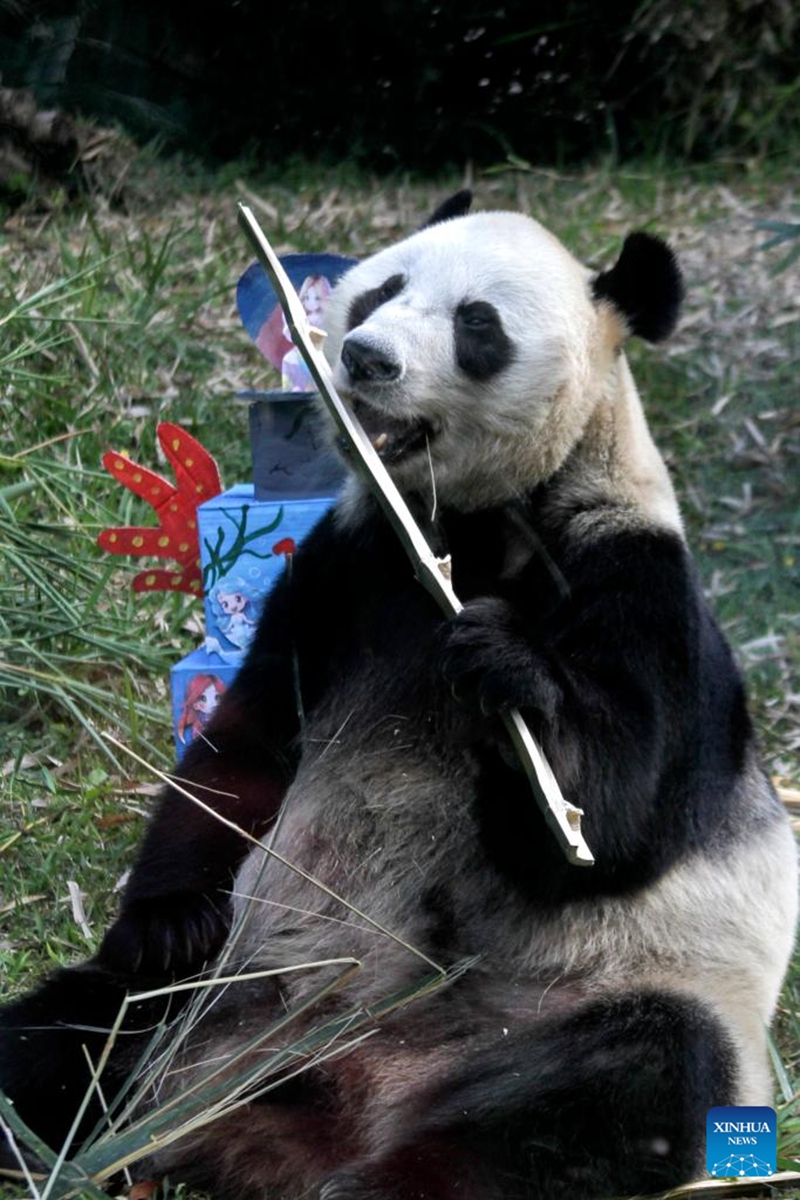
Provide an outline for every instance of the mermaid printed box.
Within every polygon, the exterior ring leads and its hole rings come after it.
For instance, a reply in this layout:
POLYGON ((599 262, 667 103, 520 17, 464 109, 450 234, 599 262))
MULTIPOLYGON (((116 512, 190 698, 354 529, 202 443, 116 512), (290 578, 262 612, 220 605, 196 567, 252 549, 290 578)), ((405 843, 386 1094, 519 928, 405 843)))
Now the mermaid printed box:
POLYGON ((237 664, 222 662, 218 656, 208 654, 204 648, 195 650, 173 666, 170 671, 174 738, 178 759, 182 756, 188 746, 203 735, 202 731, 214 712, 221 697, 230 685, 238 669, 237 664))
POLYGON ((262 601, 284 567, 286 560, 333 502, 333 497, 297 498, 265 501, 255 500, 253 484, 239 484, 201 505, 197 511, 206 623, 206 650, 216 661, 239 665, 253 638, 262 601))

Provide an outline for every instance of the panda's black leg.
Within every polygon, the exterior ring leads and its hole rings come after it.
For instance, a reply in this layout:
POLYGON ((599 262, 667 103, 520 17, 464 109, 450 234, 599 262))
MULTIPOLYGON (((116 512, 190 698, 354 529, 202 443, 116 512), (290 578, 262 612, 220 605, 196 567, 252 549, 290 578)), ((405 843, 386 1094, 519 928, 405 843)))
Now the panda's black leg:
POLYGON ((701 1168, 708 1108, 733 1102, 733 1049, 715 1017, 699 1005, 677 996, 644 992, 596 1000, 566 1017, 548 1020, 471 1059, 430 1097, 425 1111, 383 1156, 337 1173, 321 1189, 322 1200, 563 1200, 596 1200, 610 1196, 662 1191, 690 1180, 701 1168))
MULTIPOLYGON (((97 1065, 128 991, 145 991, 147 979, 130 980, 113 974, 92 963, 61 970, 29 994, 0 1010, 0 1089, 12 1100, 21 1119, 51 1148, 60 1150, 91 1081, 90 1063, 97 1065)), ((154 1026, 166 1016, 170 1001, 161 999, 130 1006, 100 1082, 105 1101, 110 1104, 148 1040, 154 1026)), ((76 1148, 103 1116, 99 1100, 94 1093, 75 1137, 76 1148)), ((0 1168, 19 1167, 4 1138, 0 1138, 0 1168)))

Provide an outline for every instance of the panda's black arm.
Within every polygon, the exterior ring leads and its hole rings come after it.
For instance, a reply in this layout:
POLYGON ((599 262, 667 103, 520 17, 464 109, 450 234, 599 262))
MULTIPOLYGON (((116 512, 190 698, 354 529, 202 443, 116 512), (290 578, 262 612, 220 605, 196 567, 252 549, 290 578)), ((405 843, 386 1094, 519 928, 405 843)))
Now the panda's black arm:
MULTIPOLYGON (((676 535, 639 532, 571 548, 554 547, 567 593, 550 586, 535 566, 495 596, 470 601, 446 631, 441 666, 456 695, 489 715, 508 703, 518 706, 541 742, 567 799, 585 810, 584 833, 597 861, 593 869, 581 872, 581 887, 593 888, 611 879, 643 882, 684 851, 693 839, 702 838, 714 819, 716 789, 728 787, 740 766, 738 747, 747 741, 747 718, 738 674, 726 647, 707 611, 685 547, 676 535)), ((498 823, 508 822, 506 802, 496 808, 498 823)), ((493 791, 508 786, 496 775, 493 791)), ((525 789, 513 788, 521 805, 525 789)))
POLYGON ((707 606, 693 563, 680 538, 656 535, 635 537, 620 547, 605 596, 594 611, 587 605, 583 622, 557 647, 566 682, 563 714, 573 729, 582 768, 575 785, 584 795, 587 817, 609 874, 634 884, 647 882, 692 850, 707 849, 721 837, 720 820, 742 771, 744 756, 752 737, 743 684, 731 652, 707 606), (589 778, 599 782, 592 794, 584 784, 589 778))
MULTIPOLYGON (((230 924, 228 894, 235 870, 247 850, 248 841, 188 799, 182 792, 167 786, 151 819, 124 893, 118 917, 109 930, 98 952, 99 963, 115 971, 177 976, 198 968, 218 950, 230 924)), ((235 685, 222 701, 216 718, 204 731, 207 740, 195 742, 177 769, 181 787, 248 834, 259 837, 274 818, 294 769, 285 747, 290 738, 280 738, 275 712, 249 704, 246 692, 235 685)))
MULTIPOLYGON (((293 571, 280 579, 266 605, 247 659, 203 732, 204 736, 193 743, 174 772, 181 788, 197 796, 207 806, 251 836, 260 837, 273 820, 297 767, 299 720, 295 686, 293 610, 304 607, 303 593, 320 594, 320 570, 325 571, 325 538, 322 555, 300 551, 294 558, 293 571)), ((97 952, 100 965, 118 973, 132 972, 153 976, 180 977, 198 969, 218 951, 230 922, 230 887, 237 868, 248 849, 249 842, 175 788, 165 788, 149 825, 124 893, 118 916, 97 952)), ((304 697, 307 704, 314 700, 310 693, 304 697)))

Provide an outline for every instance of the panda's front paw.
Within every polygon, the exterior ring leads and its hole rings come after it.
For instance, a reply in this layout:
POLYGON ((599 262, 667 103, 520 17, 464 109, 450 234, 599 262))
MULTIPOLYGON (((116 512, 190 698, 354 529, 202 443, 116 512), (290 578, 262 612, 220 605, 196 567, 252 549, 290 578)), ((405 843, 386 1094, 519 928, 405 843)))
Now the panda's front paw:
POLYGON ((154 978, 184 978, 203 968, 221 949, 230 925, 229 902, 224 894, 212 897, 196 892, 181 892, 158 897, 128 901, 104 938, 97 955, 97 961, 107 969, 125 975, 138 975, 154 978))
POLYGON ((513 707, 534 708, 546 719, 553 719, 563 694, 546 656, 531 646, 513 606, 499 597, 483 597, 469 602, 443 627, 437 664, 443 678, 457 702, 488 717, 513 707))

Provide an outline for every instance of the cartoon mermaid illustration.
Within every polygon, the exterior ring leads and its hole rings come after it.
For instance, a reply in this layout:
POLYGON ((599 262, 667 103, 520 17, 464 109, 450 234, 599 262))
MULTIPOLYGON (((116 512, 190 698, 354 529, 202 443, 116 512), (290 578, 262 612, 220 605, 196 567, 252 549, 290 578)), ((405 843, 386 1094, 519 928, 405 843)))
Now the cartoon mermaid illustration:
POLYGON ((225 684, 218 676, 211 674, 196 674, 188 682, 182 711, 177 723, 177 734, 179 742, 184 745, 189 745, 198 736, 216 708, 220 697, 226 690, 225 684))
POLYGON ((240 577, 229 577, 220 581, 211 594, 211 605, 219 632, 232 649, 222 645, 219 638, 212 636, 206 637, 206 650, 217 654, 226 662, 240 662, 253 639, 257 624, 257 612, 259 595, 253 587, 240 577))
MULTIPOLYGON (((298 294, 311 325, 319 330, 324 328, 323 314, 325 305, 332 289, 328 279, 321 275, 311 275, 306 277, 298 294)), ((299 350, 292 345, 282 358, 281 364, 282 386, 285 391, 305 391, 314 390, 315 385, 299 350)), ((284 320, 283 335, 289 342, 292 336, 284 320)))

